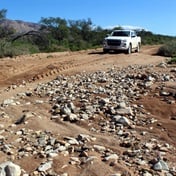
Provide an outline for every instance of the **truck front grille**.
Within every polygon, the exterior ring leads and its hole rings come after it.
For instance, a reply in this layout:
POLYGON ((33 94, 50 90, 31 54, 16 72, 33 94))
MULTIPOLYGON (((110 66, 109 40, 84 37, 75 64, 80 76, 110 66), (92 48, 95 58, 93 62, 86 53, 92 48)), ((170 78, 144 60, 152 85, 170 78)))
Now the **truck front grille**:
POLYGON ((110 39, 112 40, 107 40, 107 44, 111 46, 120 46, 121 44, 121 40, 114 40, 110 39))

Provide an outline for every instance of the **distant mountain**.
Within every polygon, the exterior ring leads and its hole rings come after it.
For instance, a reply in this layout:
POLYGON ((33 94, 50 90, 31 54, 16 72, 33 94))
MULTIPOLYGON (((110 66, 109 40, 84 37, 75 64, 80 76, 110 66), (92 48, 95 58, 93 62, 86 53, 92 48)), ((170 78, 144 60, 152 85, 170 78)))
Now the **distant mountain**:
POLYGON ((39 24, 30 22, 26 22, 19 20, 13 20, 5 19, 1 19, 0 22, 0 27, 12 28, 17 32, 15 33, 20 33, 27 32, 32 30, 37 31, 39 30, 41 26, 39 24))

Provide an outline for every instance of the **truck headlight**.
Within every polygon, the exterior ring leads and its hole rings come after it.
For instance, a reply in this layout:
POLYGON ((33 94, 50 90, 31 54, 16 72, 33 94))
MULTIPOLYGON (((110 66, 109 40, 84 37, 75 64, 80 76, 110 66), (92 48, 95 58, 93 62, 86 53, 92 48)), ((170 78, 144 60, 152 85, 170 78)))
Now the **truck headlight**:
POLYGON ((127 40, 123 40, 120 42, 125 43, 127 42, 127 40))
POLYGON ((103 45, 107 45, 107 40, 105 39, 104 38, 103 45))

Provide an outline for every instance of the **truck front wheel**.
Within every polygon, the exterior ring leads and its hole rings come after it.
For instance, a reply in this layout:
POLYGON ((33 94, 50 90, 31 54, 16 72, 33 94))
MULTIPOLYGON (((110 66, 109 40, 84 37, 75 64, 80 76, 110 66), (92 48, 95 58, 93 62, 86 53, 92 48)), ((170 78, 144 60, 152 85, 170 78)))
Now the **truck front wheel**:
POLYGON ((137 47, 135 51, 135 52, 139 52, 140 50, 140 43, 138 43, 137 47))
POLYGON ((108 53, 110 51, 107 49, 103 49, 104 54, 105 53, 108 53))
POLYGON ((126 52, 127 54, 131 54, 132 52, 132 45, 130 44, 126 52))

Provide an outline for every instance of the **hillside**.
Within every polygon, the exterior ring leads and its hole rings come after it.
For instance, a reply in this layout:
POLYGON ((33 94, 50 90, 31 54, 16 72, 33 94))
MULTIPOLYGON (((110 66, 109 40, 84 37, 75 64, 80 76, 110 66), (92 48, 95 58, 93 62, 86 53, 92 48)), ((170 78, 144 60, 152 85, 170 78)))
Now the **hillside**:
POLYGON ((20 20, 15 20, 5 19, 1 19, 0 22, 0 26, 3 27, 7 28, 7 29, 11 28, 16 30, 14 31, 17 33, 29 32, 28 31, 34 30, 36 31, 40 29, 40 25, 36 23, 29 22, 25 22, 20 20))

